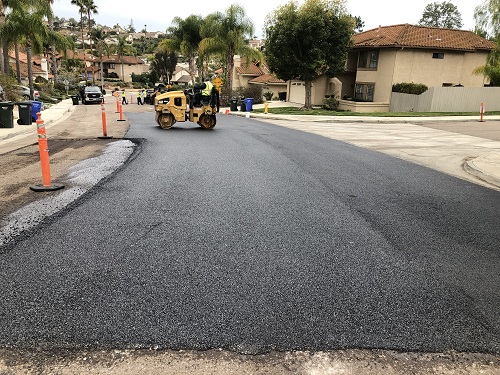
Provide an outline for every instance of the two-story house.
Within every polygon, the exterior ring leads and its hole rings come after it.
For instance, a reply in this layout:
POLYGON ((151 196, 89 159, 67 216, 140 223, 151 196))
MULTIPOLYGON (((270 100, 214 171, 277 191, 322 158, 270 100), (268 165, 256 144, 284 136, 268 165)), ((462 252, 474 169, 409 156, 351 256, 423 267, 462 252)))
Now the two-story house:
MULTIPOLYGON (((495 48, 495 44, 470 31, 417 26, 404 24, 376 28, 353 35, 353 44, 349 53, 345 72, 332 79, 319 78, 313 85, 315 105, 321 105, 322 94, 335 94, 339 97, 361 101, 383 103, 381 109, 388 110, 392 92, 392 86, 397 83, 412 83, 424 84, 430 87, 462 86, 467 87, 482 87, 489 83, 482 75, 475 75, 472 70, 486 63, 488 54, 495 48)), ((290 101, 304 103, 304 88, 293 88, 289 82, 290 101)))

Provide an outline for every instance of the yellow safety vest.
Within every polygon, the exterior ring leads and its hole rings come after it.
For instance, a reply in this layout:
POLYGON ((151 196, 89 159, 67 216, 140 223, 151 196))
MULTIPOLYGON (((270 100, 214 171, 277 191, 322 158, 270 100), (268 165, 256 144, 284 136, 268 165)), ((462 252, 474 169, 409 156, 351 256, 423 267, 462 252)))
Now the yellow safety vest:
POLYGON ((210 96, 212 91, 213 85, 210 81, 206 81, 208 82, 205 82, 206 86, 205 89, 202 90, 202 95, 205 96, 210 96))

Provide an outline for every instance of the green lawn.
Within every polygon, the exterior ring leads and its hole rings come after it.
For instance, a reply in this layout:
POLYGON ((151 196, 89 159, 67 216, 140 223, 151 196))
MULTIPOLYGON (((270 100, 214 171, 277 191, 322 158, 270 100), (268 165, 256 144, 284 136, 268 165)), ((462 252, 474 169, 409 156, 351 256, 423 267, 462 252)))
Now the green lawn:
MULTIPOLYGON (((428 112, 424 113, 412 112, 380 112, 364 113, 344 111, 333 111, 322 109, 315 109, 308 111, 295 107, 277 107, 273 108, 269 108, 268 111, 271 114, 296 115, 311 115, 334 116, 359 116, 382 117, 425 117, 448 116, 479 116, 479 112, 428 112)), ((493 115, 500 115, 500 112, 496 111, 497 112, 486 112, 484 116, 493 115)), ((264 109, 254 109, 253 113, 264 113, 264 109)))

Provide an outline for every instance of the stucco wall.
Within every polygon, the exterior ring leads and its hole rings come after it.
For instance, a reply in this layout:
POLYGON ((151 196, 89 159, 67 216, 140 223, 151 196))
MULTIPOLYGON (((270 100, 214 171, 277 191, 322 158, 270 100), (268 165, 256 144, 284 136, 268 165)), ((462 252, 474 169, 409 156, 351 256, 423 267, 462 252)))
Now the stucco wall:
MULTIPOLYGON (((146 64, 133 64, 129 65, 124 63, 124 67, 123 71, 125 75, 125 77, 124 81, 127 82, 132 82, 132 78, 131 75, 132 73, 137 74, 142 74, 146 72, 148 72, 149 68, 146 64)), ((114 72, 121 78, 122 78, 122 65, 120 64, 115 64, 115 68, 113 69, 109 68, 108 70, 108 74, 114 72)), ((101 68, 97 68, 96 71, 96 76, 98 75, 97 71, 101 68)))
POLYGON ((474 75, 472 71, 477 67, 485 64, 487 55, 486 51, 473 53, 465 52, 441 51, 421 49, 402 49, 397 52, 396 66, 395 64, 393 83, 411 82, 424 84, 430 87, 441 87, 445 84, 449 84, 456 85, 460 84, 467 87, 482 87, 484 83, 483 77, 474 75), (444 53, 444 58, 440 59, 432 58, 434 52, 440 52, 444 53))
POLYGON ((275 84, 263 85, 262 87, 262 91, 263 93, 270 92, 274 95, 272 97, 274 100, 275 96, 277 99, 279 91, 280 92, 287 92, 287 84, 285 83, 281 84, 275 84))
MULTIPOLYGON (((328 89, 329 78, 325 75, 323 75, 318 78, 312 82, 311 95, 311 101, 313 106, 319 106, 323 104, 323 100, 328 89)), ((303 81, 294 81, 288 81, 288 89, 287 100, 294 103, 305 104, 305 85, 303 81)))
POLYGON ((248 87, 248 81, 256 77, 254 76, 246 76, 238 74, 236 74, 235 77, 236 77, 234 81, 233 82, 233 89, 237 89, 239 87, 248 87))
POLYGON ((374 102, 389 102, 392 89, 393 80, 392 80, 395 64, 397 60, 397 53, 395 49, 380 49, 379 55, 378 66, 376 70, 370 69, 358 69, 356 77, 356 84, 365 83, 375 83, 374 96, 374 102))

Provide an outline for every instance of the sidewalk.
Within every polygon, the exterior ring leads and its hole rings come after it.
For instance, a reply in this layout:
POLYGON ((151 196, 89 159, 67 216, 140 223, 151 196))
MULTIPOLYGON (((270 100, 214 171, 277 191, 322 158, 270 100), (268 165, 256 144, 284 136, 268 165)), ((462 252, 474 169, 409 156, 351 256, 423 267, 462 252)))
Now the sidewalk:
MULTIPOLYGON (((37 126, 35 122, 29 125, 20 125, 17 123, 18 115, 18 111, 17 106, 14 106, 13 116, 14 114, 14 128, 0 128, 0 155, 18 148, 20 138, 29 138, 36 143, 37 137, 37 126)), ((56 104, 45 110, 40 111, 46 128, 65 120, 74 112, 74 107, 71 99, 67 99, 56 104)))
MULTIPOLYGON (((350 132, 356 130, 361 134, 369 132, 374 133, 379 132, 379 140, 387 134, 388 140, 396 132, 416 132, 410 125, 426 126, 430 124, 466 122, 479 123, 479 117, 468 116, 458 117, 454 116, 432 117, 380 117, 358 116, 338 116, 280 115, 272 114, 272 107, 297 106, 291 103, 279 102, 270 102, 268 114, 261 114, 242 112, 229 112, 230 115, 242 116, 270 122, 305 131, 311 131, 320 134, 331 130, 331 126, 335 126, 336 134, 332 138, 350 142, 347 136, 339 136, 339 131, 350 132), (403 127, 396 124, 409 124, 403 127)), ((465 160, 461 161, 453 160, 453 163, 463 162, 463 165, 456 165, 456 169, 461 169, 487 183, 487 186, 500 190, 500 142, 490 141, 485 143, 483 138, 474 139, 478 144, 474 153, 466 156, 465 160)), ((14 128, 0 128, 0 155, 18 148, 25 144, 36 142, 36 124, 26 125, 19 125, 14 121, 14 128)), ((75 119, 69 119, 77 107, 73 105, 71 99, 67 99, 41 112, 47 130, 65 120, 75 124, 75 119)), ((431 139, 432 133, 411 139, 420 144, 428 141, 429 157, 435 160, 426 161, 425 165, 432 167, 437 163, 441 162, 447 157, 434 154, 435 139, 431 139)), ((114 98, 108 95, 106 99, 108 112, 115 113, 114 98)), ((87 119, 97 129, 101 126, 100 117, 93 116, 87 119)), ((500 120, 500 116, 487 116, 484 124, 500 120)), ((351 142, 362 147, 375 148, 371 144, 351 142)), ((114 136, 116 138, 122 138, 128 126, 114 136)), ((220 116, 224 116, 228 108, 223 107, 220 111, 220 116)), ((436 133, 433 137, 442 136, 442 133, 436 133)), ((253 106, 257 108, 263 108, 262 104, 253 106)), ((72 132, 76 131, 74 126, 72 132)))

